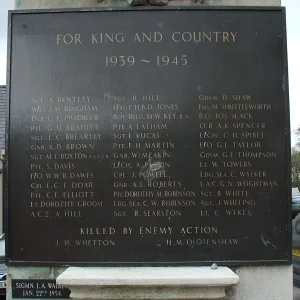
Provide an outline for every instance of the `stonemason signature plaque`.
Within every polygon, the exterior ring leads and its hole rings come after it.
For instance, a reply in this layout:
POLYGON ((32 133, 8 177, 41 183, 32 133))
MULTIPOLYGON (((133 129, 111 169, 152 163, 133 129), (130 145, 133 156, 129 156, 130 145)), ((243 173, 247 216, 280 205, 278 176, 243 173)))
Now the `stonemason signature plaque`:
POLYGON ((290 258, 289 165, 289 133, 284 13, 283 9, 235 9, 89 11, 41 12, 11 12, 11 23, 8 160, 9 262, 14 263, 137 263, 160 264, 182 263, 189 264, 270 262, 288 262, 290 258))

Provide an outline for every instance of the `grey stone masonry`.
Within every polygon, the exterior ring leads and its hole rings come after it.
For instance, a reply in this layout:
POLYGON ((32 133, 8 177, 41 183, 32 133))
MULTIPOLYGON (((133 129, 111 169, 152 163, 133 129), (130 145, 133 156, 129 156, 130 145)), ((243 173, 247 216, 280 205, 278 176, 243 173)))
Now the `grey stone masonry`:
POLYGON ((63 8, 77 8, 100 7, 121 7, 133 5, 154 5, 185 6, 205 5, 212 6, 281 6, 281 0, 213 0, 168 0, 170 1, 162 0, 96 0, 15 0, 15 9, 40 9, 63 8))

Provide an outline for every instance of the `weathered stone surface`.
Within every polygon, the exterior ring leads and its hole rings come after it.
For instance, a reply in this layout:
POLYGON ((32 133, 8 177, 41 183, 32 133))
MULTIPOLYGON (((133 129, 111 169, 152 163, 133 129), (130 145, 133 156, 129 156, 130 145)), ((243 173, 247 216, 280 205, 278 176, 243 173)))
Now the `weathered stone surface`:
POLYGON ((57 278, 57 284, 68 287, 71 291, 71 299, 101 299, 105 300, 109 299, 113 300, 120 299, 134 299, 138 300, 151 299, 159 300, 166 299, 172 300, 183 299, 224 299, 226 296, 226 289, 238 283, 239 277, 227 267, 221 267, 213 270, 209 267, 133 267, 125 268, 121 267, 109 268, 86 268, 70 267, 57 278))
MULTIPOLYGON (((119 6, 138 5, 136 4, 130 4, 136 2, 140 2, 142 6, 149 2, 146 0, 81 0, 19 0, 15 0, 15 9, 42 9, 57 8, 61 8, 102 7, 114 7, 119 6)), ((149 0, 155 5, 162 4, 167 1, 169 6, 176 6, 209 5, 220 6, 224 5, 249 6, 280 6, 282 1, 278 0, 214 0, 153 0, 149 0)))
POLYGON ((28 280, 33 279, 31 280, 40 279, 55 279, 67 268, 65 267, 32 267, 34 266, 26 267, 17 267, 9 266, 7 272, 7 292, 6 299, 12 299, 12 289, 11 287, 12 279, 24 279, 28 280))
POLYGON ((239 282, 238 286, 234 286, 231 291, 227 295, 226 300, 268 300, 266 299, 279 300, 284 299, 289 300, 293 300, 293 292, 292 288, 293 282, 293 273, 292 266, 287 265, 285 266, 270 266, 240 267, 233 271, 239 276, 239 282))
POLYGON ((40 9, 63 8, 76 8, 103 7, 128 6, 127 0, 75 0, 77 1, 69 0, 15 0, 15 9, 40 9))
POLYGON ((158 6, 163 5, 167 5, 168 4, 168 0, 149 0, 150 5, 160 5, 158 6))
POLYGON ((132 6, 147 5, 148 3, 148 1, 146 0, 127 0, 128 4, 132 6))
MULTIPOLYGON (((239 276, 239 284, 228 289, 226 300, 267 300, 265 299, 280 300, 284 299, 291 300, 292 298, 292 266, 258 266, 254 267, 243 267, 232 269, 239 276)), ((54 279, 66 269, 65 267, 60 268, 40 267, 14 267, 8 266, 7 289, 7 300, 11 300, 11 279, 54 279)))

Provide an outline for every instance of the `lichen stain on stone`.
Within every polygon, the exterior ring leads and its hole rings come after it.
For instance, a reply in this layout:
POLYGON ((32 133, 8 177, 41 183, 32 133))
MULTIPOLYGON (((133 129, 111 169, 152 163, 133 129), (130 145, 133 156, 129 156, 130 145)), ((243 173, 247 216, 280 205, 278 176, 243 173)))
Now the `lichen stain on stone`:
POLYGON ((153 181, 151 180, 157 179, 163 176, 163 174, 165 171, 163 162, 159 161, 153 161, 151 160, 153 159, 149 158, 148 162, 142 167, 140 172, 142 176, 146 182, 153 181), (152 173, 155 173, 155 176, 153 176, 154 174, 152 173))
POLYGON ((150 5, 154 5, 163 6, 168 4, 168 0, 149 0, 150 5))
POLYGON ((261 234, 261 239, 265 247, 267 248, 269 244, 273 249, 274 249, 278 248, 266 238, 265 239, 264 234, 261 234))

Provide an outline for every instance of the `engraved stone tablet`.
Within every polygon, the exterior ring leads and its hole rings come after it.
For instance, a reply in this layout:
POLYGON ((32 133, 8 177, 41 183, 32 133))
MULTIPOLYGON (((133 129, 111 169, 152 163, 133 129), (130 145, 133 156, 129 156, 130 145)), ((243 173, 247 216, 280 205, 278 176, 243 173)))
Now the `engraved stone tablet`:
POLYGON ((57 285, 55 280, 32 280, 16 279, 12 279, 12 298, 29 299, 27 298, 33 299, 37 298, 38 299, 69 299, 70 293, 71 293, 69 289, 65 287, 59 286, 57 285))
POLYGON ((151 264, 233 264, 289 262, 291 254, 290 247, 289 121, 286 60, 285 22, 283 9, 210 8, 206 9, 176 9, 109 11, 11 12, 10 81, 9 91, 8 158, 7 189, 9 221, 9 262, 13 263, 96 264, 146 263, 151 264))

